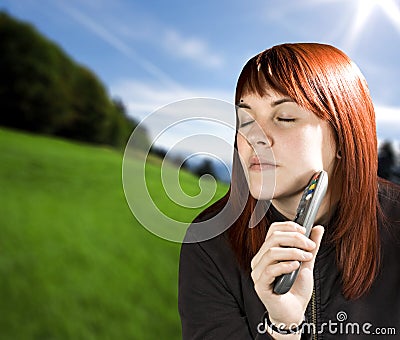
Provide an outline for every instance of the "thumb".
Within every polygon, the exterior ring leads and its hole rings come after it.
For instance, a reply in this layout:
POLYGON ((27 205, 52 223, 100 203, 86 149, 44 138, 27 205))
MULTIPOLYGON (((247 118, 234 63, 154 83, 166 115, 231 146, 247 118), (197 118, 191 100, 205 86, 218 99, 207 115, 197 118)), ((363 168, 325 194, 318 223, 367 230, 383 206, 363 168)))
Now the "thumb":
POLYGON ((310 239, 314 242, 315 242, 316 246, 312 252, 313 256, 313 258, 311 261, 305 262, 304 261, 303 266, 308 266, 311 270, 313 267, 315 262, 316 256, 319 250, 321 242, 324 232, 324 227, 320 225, 316 225, 318 226, 313 227, 310 235, 310 239))

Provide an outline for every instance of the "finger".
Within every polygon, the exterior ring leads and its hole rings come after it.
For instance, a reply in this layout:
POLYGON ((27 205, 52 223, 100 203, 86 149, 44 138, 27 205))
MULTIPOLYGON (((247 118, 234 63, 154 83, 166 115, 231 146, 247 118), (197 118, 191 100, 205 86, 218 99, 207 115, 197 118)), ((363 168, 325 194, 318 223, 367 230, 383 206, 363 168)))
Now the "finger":
POLYGON ((299 232, 303 234, 305 234, 306 230, 304 227, 292 221, 286 221, 282 222, 275 222, 271 224, 269 228, 266 237, 267 239, 269 235, 270 234, 276 231, 289 232, 299 232))
POLYGON ((324 227, 320 225, 313 227, 312 230, 312 231, 310 235, 310 239, 316 244, 316 247, 312 251, 315 256, 318 253, 321 243, 324 232, 324 227))
POLYGON ((309 261, 313 259, 313 253, 309 252, 296 248, 291 248, 273 247, 268 250, 262 257, 258 263, 253 269, 251 273, 253 280, 258 280, 262 273, 267 267, 275 264, 279 262, 288 261, 297 261, 304 262, 309 261))
POLYGON ((251 268, 254 269, 254 268, 260 260, 264 253, 270 248, 277 245, 273 238, 283 232, 297 232, 301 234, 305 234, 306 230, 303 226, 291 221, 287 221, 285 222, 276 222, 272 223, 270 227, 266 236, 265 241, 257 253, 253 258, 251 262, 251 268))
POLYGON ((251 268, 252 270, 256 267, 263 256, 268 250, 269 248, 270 250, 270 245, 266 242, 265 241, 259 250, 256 254, 251 261, 251 268))
POLYGON ((290 273, 299 268, 300 264, 298 261, 283 261, 285 262, 280 262, 270 266, 266 268, 256 280, 253 280, 257 292, 257 287, 265 290, 268 286, 268 289, 272 290, 272 285, 276 278, 284 274, 290 273))
POLYGON ((316 246, 315 242, 304 235, 298 232, 287 232, 275 231, 271 236, 271 238, 266 242, 270 244, 270 247, 285 247, 298 248, 309 251, 313 250, 316 246))
POLYGON ((312 270, 313 269, 317 253, 318 253, 321 243, 324 232, 324 227, 320 225, 313 227, 309 238, 315 242, 316 246, 311 252, 312 252, 313 256, 312 260, 307 262, 304 264, 304 268, 308 268, 312 270))

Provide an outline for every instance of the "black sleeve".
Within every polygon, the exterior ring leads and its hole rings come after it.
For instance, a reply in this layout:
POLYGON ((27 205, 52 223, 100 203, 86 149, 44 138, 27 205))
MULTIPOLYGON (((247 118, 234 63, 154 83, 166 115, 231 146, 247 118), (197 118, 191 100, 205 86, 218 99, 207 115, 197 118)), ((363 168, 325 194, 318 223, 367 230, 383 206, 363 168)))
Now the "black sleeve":
MULTIPOLYGON (((241 310, 235 298, 231 292, 219 268, 200 243, 193 243, 191 244, 183 244, 181 250, 179 273, 179 285, 178 304, 182 325, 182 336, 183 340, 190 339, 226 339, 230 338, 237 339, 253 339, 249 326, 247 318, 241 310)), ((259 334, 255 339, 273 339, 267 334, 259 334)), ((262 318, 260 314, 260 323, 262 318)))

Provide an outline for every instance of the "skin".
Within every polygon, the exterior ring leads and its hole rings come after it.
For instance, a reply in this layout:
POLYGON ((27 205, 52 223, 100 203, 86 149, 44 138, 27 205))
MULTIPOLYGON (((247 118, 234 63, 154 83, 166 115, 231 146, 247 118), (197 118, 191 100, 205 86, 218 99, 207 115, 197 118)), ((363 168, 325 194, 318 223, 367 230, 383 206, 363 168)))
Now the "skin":
MULTIPOLYGON (((237 137, 238 150, 246 176, 250 192, 253 197, 260 200, 271 200, 275 208, 290 219, 294 218, 302 192, 315 172, 324 169, 331 179, 337 152, 332 130, 328 123, 320 119, 313 113, 300 107, 289 98, 273 91, 268 91, 268 95, 261 97, 249 94, 243 95, 239 104, 238 115, 239 127, 237 137)), ((323 234, 323 226, 314 227, 309 240, 304 234, 306 229, 295 223, 289 222, 272 223, 262 246, 251 262, 252 271, 251 276, 254 282, 256 292, 268 311, 270 320, 276 324, 292 325, 301 323, 308 303, 311 297, 313 285, 313 267, 323 234), (303 262, 297 278, 291 290, 283 295, 277 295, 272 291, 275 278, 283 274, 291 272, 299 267, 299 261, 303 262)), ((320 223, 330 218, 332 202, 328 191, 318 212, 316 221, 320 223)), ((272 335, 276 338, 299 338, 299 335, 272 335)))

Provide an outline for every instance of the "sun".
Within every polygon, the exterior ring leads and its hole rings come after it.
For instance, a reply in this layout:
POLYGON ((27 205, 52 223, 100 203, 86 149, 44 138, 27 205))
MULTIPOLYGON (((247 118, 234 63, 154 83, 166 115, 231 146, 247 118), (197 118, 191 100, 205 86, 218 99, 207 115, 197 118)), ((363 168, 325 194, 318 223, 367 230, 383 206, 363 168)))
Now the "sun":
POLYGON ((397 29, 400 33, 400 9, 396 0, 356 0, 356 12, 353 27, 350 33, 349 38, 350 42, 354 42, 361 32, 366 24, 368 19, 373 12, 378 11, 383 11, 388 18, 391 22, 397 29))

